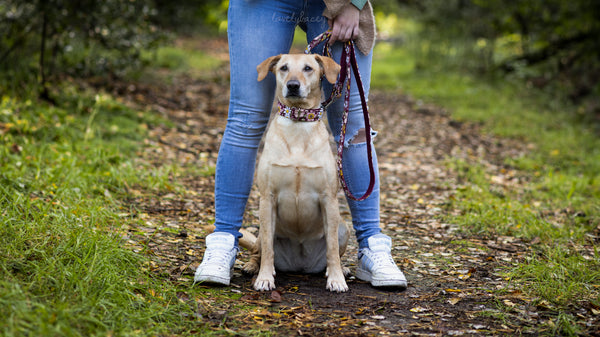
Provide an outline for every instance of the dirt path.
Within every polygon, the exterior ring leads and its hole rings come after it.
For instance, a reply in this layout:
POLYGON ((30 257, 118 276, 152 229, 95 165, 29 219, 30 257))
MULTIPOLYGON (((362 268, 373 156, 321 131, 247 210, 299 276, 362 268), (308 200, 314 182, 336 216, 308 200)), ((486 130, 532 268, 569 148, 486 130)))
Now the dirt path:
MULTIPOLYGON (((325 291, 325 278, 321 275, 276 275, 277 292, 259 294, 251 289, 252 278, 241 274, 241 266, 248 258, 248 252, 243 251, 238 258, 231 287, 212 289, 200 285, 180 294, 181 301, 193 301, 197 307, 197 318, 203 326, 237 335, 254 334, 247 331, 269 331, 285 335, 344 335, 357 336, 383 334, 399 335, 535 335, 543 333, 550 314, 543 306, 531 306, 519 289, 512 287, 504 272, 515 262, 522 259, 527 250, 526 245, 511 237, 465 237, 455 225, 444 222, 444 215, 454 212, 447 203, 461 184, 447 166, 447 158, 451 156, 482 163, 501 180, 510 181, 514 177, 500 166, 503 157, 518 155, 519 148, 504 141, 482 136, 477 126, 456 122, 443 110, 394 93, 372 92, 370 102, 374 128, 379 131, 376 143, 380 164, 382 220, 382 230, 393 238, 393 255, 410 282, 406 291, 388 291, 375 289, 350 276, 348 293, 334 294, 325 291)), ((174 191, 160 195, 138 192, 131 201, 141 220, 131 224, 128 234, 131 245, 156 257, 148 268, 188 287, 204 251, 205 228, 214 221, 213 206, 214 179, 209 169, 215 165, 219 142, 225 126, 228 96, 227 69, 223 68, 201 80, 180 76, 174 78, 173 83, 116 87, 115 91, 126 99, 164 113, 175 125, 152 128, 148 141, 151 146, 141 159, 154 162, 156 166, 175 165, 171 180, 174 191)), ((248 205, 245 225, 252 230, 257 229, 257 193, 253 192, 248 205)), ((343 260, 353 271, 356 259, 356 244, 353 240, 343 260)), ((342 214, 350 224, 349 210, 343 201, 342 214)))

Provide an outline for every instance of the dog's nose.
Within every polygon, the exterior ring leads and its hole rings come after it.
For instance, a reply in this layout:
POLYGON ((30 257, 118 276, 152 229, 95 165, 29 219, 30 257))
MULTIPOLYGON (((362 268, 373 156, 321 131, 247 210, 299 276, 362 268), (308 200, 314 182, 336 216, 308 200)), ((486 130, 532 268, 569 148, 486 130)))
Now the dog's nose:
POLYGON ((295 96, 297 96, 299 93, 300 86, 300 82, 297 80, 291 80, 287 82, 288 95, 295 96))

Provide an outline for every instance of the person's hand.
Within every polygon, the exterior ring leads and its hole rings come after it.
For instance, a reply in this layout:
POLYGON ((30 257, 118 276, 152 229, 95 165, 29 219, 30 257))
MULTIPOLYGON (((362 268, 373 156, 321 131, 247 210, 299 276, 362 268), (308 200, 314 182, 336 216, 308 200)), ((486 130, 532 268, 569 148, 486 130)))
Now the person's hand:
POLYGON ((352 4, 348 3, 342 10, 339 15, 334 18, 329 20, 329 25, 332 31, 330 42, 332 44, 336 41, 340 41, 345 42, 355 38, 359 35, 359 17, 360 13, 359 9, 352 4))

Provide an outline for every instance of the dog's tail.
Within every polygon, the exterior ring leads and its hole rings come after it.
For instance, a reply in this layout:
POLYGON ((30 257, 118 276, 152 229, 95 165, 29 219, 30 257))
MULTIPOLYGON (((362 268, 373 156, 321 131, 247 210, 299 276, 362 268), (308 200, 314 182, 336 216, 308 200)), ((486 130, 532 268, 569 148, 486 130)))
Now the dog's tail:
POLYGON ((239 239, 239 245, 247 249, 252 251, 254 248, 257 240, 256 236, 255 236, 247 230, 242 228, 241 230, 240 228, 240 234, 241 232, 243 236, 239 239))
MULTIPOLYGON (((244 248, 252 251, 254 248, 257 240, 256 236, 247 230, 243 228, 239 231, 242 235, 242 236, 239 240, 239 245, 244 248)), ((207 232, 211 233, 214 231, 215 227, 214 225, 209 225, 204 228, 207 232)))

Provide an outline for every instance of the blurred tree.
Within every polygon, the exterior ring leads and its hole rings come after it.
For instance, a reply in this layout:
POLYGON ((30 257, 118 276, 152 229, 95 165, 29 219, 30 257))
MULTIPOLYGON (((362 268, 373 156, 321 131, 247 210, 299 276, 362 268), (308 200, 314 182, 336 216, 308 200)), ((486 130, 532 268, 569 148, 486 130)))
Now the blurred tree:
POLYGON ((200 27, 205 27, 221 29, 226 28, 228 0, 182 0, 175 2, 167 0, 154 0, 158 13, 161 13, 156 18, 157 23, 162 27, 171 30, 182 32, 192 31, 200 27))
POLYGON ((551 80, 560 79, 562 83, 568 85, 572 98, 578 98, 594 93, 599 94, 600 71, 600 0, 574 0, 570 1, 554 0, 537 1, 523 0, 504 1, 500 0, 399 0, 398 2, 417 9, 424 26, 426 37, 440 42, 459 39, 469 44, 470 56, 478 56, 477 65, 482 70, 500 69, 506 72, 522 73, 533 79, 533 84, 545 87, 551 80))
POLYGON ((7 72, 25 81, 35 78, 41 83, 43 97, 47 98, 47 82, 49 77, 58 72, 74 76, 78 76, 102 73, 117 74, 124 69, 140 65, 140 54, 142 50, 156 45, 161 36, 151 20, 156 14, 151 0, 131 0, 127 1, 113 0, 35 0, 31 1, 9 0, 0 0, 0 31, 7 33, 0 35, 0 70, 7 72))

